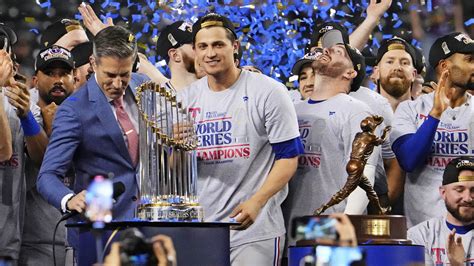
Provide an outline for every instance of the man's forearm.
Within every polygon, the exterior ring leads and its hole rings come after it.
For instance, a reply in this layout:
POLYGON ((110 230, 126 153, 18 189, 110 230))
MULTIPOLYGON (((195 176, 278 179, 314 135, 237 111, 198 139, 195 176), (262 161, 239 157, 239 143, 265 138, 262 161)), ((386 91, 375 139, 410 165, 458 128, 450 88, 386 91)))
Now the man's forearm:
POLYGON ((405 172, 401 168, 396 158, 386 160, 385 168, 387 176, 388 194, 389 199, 391 204, 395 203, 403 192, 404 188, 405 180, 405 172))
POLYGON ((354 47, 360 50, 362 50, 366 44, 372 32, 378 23, 379 22, 379 18, 372 16, 368 16, 356 29, 349 37, 350 41, 350 44, 354 47))
POLYGON ((263 207, 269 199, 283 188, 287 184, 294 174, 297 168, 298 161, 298 157, 291 158, 285 159, 280 159, 275 162, 262 187, 251 197, 261 203, 263 207))
POLYGON ((26 145, 28 152, 29 156, 38 166, 41 165, 48 143, 48 138, 44 130, 42 128, 39 133, 33 136, 26 136, 25 139, 26 145))
POLYGON ((64 197, 65 196, 74 192, 69 189, 62 181, 57 175, 57 173, 52 172, 44 173, 40 173, 37 180, 37 190, 46 201, 57 209, 61 210, 61 202, 64 197))

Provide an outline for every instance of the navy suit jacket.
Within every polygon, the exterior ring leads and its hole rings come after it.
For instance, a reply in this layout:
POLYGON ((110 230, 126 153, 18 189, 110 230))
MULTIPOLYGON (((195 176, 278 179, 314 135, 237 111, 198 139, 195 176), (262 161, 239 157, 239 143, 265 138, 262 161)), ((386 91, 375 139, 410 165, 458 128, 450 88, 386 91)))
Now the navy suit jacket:
MULTIPOLYGON (((85 85, 65 100, 59 107, 56 113, 52 133, 37 180, 37 188, 40 194, 51 204, 61 210, 61 201, 64 196, 73 192, 63 184, 62 179, 73 164, 77 175, 74 184, 74 193, 78 193, 87 188, 92 175, 113 173, 113 182, 123 182, 126 188, 124 193, 117 199, 112 211, 114 220, 124 220, 133 218, 138 199, 137 172, 133 165, 124 140, 122 132, 105 95, 97 84, 95 77, 91 77, 85 85)), ((145 76, 133 73, 128 89, 133 88, 148 80, 145 76)))

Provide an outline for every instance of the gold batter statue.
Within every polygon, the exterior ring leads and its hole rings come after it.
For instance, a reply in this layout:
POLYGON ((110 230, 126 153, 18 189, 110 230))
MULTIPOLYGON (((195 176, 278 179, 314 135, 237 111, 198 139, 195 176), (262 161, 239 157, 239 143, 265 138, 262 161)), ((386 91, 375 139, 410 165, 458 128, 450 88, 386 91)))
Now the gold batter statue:
POLYGON ((377 209, 379 214, 384 214, 388 211, 387 208, 382 208, 378 198, 370 182, 363 172, 368 159, 375 147, 381 145, 386 139, 391 128, 390 126, 385 127, 380 138, 379 138, 374 134, 375 130, 383 121, 383 117, 374 115, 362 120, 360 125, 362 130, 362 132, 357 133, 352 144, 352 149, 349 161, 346 166, 346 170, 348 174, 347 180, 343 188, 333 195, 329 202, 318 209, 314 211, 314 215, 319 215, 330 207, 339 203, 346 198, 359 186, 366 192, 370 202, 372 202, 377 209))

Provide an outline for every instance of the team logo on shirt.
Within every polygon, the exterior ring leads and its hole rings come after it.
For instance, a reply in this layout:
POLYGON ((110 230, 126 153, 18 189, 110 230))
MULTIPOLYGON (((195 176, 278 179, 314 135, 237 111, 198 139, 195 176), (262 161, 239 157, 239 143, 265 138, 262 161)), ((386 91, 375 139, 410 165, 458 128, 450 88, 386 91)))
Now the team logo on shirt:
POLYGON ((300 137, 302 141, 304 148, 304 154, 299 156, 298 161, 298 167, 306 167, 319 168, 321 161, 321 153, 319 149, 321 147, 314 147, 310 142, 309 138, 311 127, 309 121, 300 120, 298 121, 299 125, 300 137))
POLYGON ((17 153, 14 153, 10 159, 6 161, 0 162, 0 169, 5 169, 9 168, 16 169, 19 167, 19 157, 17 153))
POLYGON ((199 160, 215 163, 221 163, 232 162, 233 159, 240 158, 248 159, 250 156, 250 145, 248 142, 233 136, 233 130, 234 126, 232 122, 232 117, 226 113, 212 112, 206 112, 203 120, 196 122, 196 133, 198 140, 197 155, 199 160))
POLYGON ((189 114, 190 112, 193 118, 196 118, 197 115, 201 113, 201 109, 200 107, 192 108, 190 107, 188 110, 189 114))

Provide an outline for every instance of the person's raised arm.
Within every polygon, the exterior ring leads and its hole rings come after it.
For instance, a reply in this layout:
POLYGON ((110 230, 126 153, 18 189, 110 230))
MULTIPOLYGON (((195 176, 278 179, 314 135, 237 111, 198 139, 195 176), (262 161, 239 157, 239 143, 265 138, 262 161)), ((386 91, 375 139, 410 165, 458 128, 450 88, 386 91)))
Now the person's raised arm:
POLYGON ((349 37, 351 45, 357 49, 362 50, 366 44, 371 34, 374 29, 378 24, 381 18, 391 5, 392 0, 380 0, 380 3, 377 3, 377 0, 370 0, 369 6, 367 8, 366 12, 367 12, 365 20, 363 21, 349 37))

